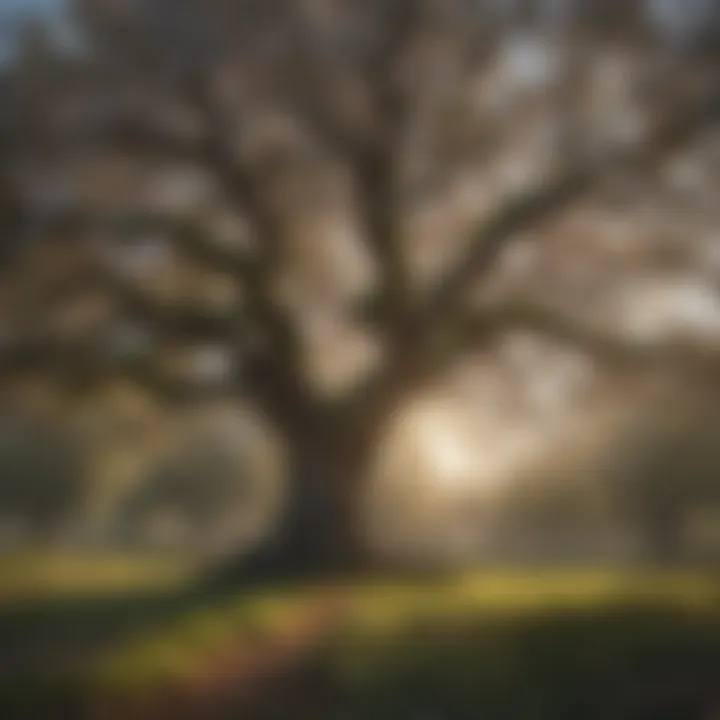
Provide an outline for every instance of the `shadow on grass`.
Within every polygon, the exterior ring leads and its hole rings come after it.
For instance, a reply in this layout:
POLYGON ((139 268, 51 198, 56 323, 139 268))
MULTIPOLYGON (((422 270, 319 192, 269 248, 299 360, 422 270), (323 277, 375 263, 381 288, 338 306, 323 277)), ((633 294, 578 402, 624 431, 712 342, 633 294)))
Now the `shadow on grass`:
MULTIPOLYGON (((515 609, 500 602, 490 607, 480 598, 477 605, 457 611, 415 611, 413 600, 431 591, 420 585, 398 600, 383 597, 384 590, 364 589, 358 592, 396 610, 397 618, 378 633, 350 617, 304 663, 250 700, 237 698, 211 713, 200 708, 187 717, 207 718, 224 717, 254 720, 316 719, 369 720, 653 720, 713 720, 720 709, 720 606, 709 603, 675 605, 652 598, 621 598, 580 607, 541 604, 515 609)), ((227 616, 227 609, 256 588, 227 590, 181 589, 79 599, 51 599, 0 606, 0 717, 12 720, 105 719, 87 714, 90 677, 72 671, 87 665, 97 653, 133 642, 133 638, 198 617, 227 616)), ((270 599, 281 591, 265 590, 270 599)))
MULTIPOLYGON (((314 669, 297 688, 298 702, 312 703, 313 692, 317 693, 316 705, 332 708, 332 713, 321 716, 381 720, 413 720, 417 718, 459 720, 485 718, 496 720, 572 720, 596 718, 600 720, 711 720, 720 709, 720 620, 684 612, 630 606, 609 611, 546 612, 526 617, 478 618, 452 625, 418 621, 382 647, 364 666, 357 656, 362 655, 362 640, 345 648, 346 656, 356 661, 343 669, 332 654, 317 658, 314 669)), ((269 703, 263 709, 267 718, 283 718, 282 709, 269 703)))
POLYGON ((161 627, 174 619, 199 610, 209 611, 226 600, 225 595, 205 589, 188 587, 141 592, 135 591, 108 596, 104 591, 96 596, 37 598, 0 604, 0 718, 80 718, 79 707, 86 689, 81 669, 93 660, 93 656, 119 643, 126 643, 155 627, 161 627))

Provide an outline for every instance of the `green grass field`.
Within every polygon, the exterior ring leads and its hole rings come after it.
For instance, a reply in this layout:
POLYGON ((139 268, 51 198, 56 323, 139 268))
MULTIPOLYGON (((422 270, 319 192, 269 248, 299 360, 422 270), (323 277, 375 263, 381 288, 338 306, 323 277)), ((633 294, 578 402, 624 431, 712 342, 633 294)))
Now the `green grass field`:
MULTIPOLYGON (((166 569, 165 574, 125 570, 122 584, 112 572, 93 572, 88 561, 88 576, 76 598, 68 591, 43 593, 40 569, 34 575, 35 600, 29 601, 27 586, 20 605, 9 591, 0 607, 1 717, 115 717, 130 717, 147 699, 178 696, 216 667, 226 673, 228 651, 246 660, 233 671, 248 674, 245 665, 296 632, 300 620, 314 607, 319 620, 302 653, 253 692, 224 699, 220 710, 198 711, 197 717, 280 718, 437 719, 489 718, 493 720, 616 718, 711 720, 720 709, 720 580, 708 572, 679 573, 623 570, 481 571, 461 577, 406 582, 365 582, 339 587, 278 588, 216 595, 192 591, 183 571, 166 569)), ((229 674, 223 685, 241 688, 242 677, 229 674)), ((173 717, 157 709, 144 717, 173 717)), ((75 561, 75 575, 81 576, 79 559, 75 561)), ((47 585, 57 590, 57 577, 47 585)))

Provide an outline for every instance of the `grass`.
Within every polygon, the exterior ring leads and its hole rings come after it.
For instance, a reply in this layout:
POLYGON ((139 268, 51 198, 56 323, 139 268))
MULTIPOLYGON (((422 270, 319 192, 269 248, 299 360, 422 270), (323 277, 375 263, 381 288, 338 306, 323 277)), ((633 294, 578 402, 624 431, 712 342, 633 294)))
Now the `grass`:
MULTIPOLYGON (((491 718, 512 720, 598 718, 677 718, 705 720, 720 707, 720 580, 707 571, 682 573, 588 569, 573 571, 484 571, 444 580, 408 582, 364 582, 332 589, 345 599, 344 611, 281 691, 257 699, 237 718, 321 717, 375 720, 491 718)), ((22 678, 16 675, 12 692, 0 682, 0 694, 17 702, 22 692, 57 699, 75 694, 109 698, 142 697, 163 688, 182 686, 209 666, 229 646, 256 647, 282 636, 313 599, 329 593, 316 587, 269 590, 213 596, 171 589, 117 596, 107 593, 88 595, 89 581, 84 601, 53 597, 28 609, 0 607, 0 631, 14 628, 18 648, 29 629, 45 643, 71 646, 81 636, 103 640, 71 662, 34 664, 22 678)))
POLYGON ((111 595, 136 589, 145 591, 153 587, 161 588, 176 585, 191 578, 193 569, 191 564, 183 560, 164 557, 132 556, 121 554, 81 554, 64 551, 51 552, 45 550, 34 552, 29 551, 0 555, 0 603, 31 601, 36 598, 94 596, 101 594, 111 595))
MULTIPOLYGON (((453 718, 612 718, 641 716, 660 718, 675 703, 715 703, 720 697, 704 698, 711 687, 720 688, 720 596, 714 582, 702 577, 579 572, 547 575, 479 575, 442 588, 408 589, 388 599, 377 593, 365 609, 367 616, 329 649, 324 659, 328 682, 358 718, 448 717, 453 718), (673 698, 660 697, 669 683, 678 686, 673 698)), ((676 717, 693 718, 693 709, 683 705, 686 713, 676 717)))
POLYGON ((51 714, 36 714, 29 706, 61 707, 87 685, 86 663, 101 648, 111 647, 117 642, 125 641, 141 628, 158 623, 170 613, 193 605, 190 589, 194 568, 189 563, 171 559, 104 554, 100 555, 63 552, 28 552, 0 555, 0 717, 16 718, 55 717, 51 714))
MULTIPOLYGON (((362 718, 413 718, 435 708, 427 717, 475 718, 483 707, 490 718, 614 717, 633 695, 651 694, 668 681, 710 684, 705 675, 720 669, 720 586, 708 575, 581 571, 534 573, 479 573, 449 581, 410 584, 370 583, 341 588, 351 604, 342 622, 317 651, 305 682, 332 694, 335 703, 362 718)), ((230 598, 211 610, 193 611, 114 651, 96 667, 95 680, 117 692, 134 693, 185 682, 204 667, 228 641, 249 644, 280 633, 307 598, 307 592, 272 592, 249 598, 230 598)))

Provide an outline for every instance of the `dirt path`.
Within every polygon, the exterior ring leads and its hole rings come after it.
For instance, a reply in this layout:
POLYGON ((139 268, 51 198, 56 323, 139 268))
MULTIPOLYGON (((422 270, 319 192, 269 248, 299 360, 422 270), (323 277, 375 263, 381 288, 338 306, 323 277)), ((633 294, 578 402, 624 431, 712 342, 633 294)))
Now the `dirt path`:
POLYGON ((298 610, 289 627, 276 637, 254 642, 242 639, 231 641, 207 659, 202 668, 181 682, 160 689, 132 703, 106 701, 89 711, 89 720, 212 720, 216 718, 238 718, 242 707, 283 687, 284 680, 292 676, 343 620, 348 607, 346 599, 337 593, 333 593, 314 598, 298 610))

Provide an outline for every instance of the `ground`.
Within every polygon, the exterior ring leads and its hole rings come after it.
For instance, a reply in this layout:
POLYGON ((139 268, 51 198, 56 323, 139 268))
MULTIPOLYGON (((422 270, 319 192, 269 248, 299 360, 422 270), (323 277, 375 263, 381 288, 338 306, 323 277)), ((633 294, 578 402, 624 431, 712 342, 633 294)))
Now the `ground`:
POLYGON ((0 614, 0 717, 13 719, 216 718, 343 720, 584 719, 713 720, 720 711, 720 575, 709 571, 677 572, 628 569, 531 571, 486 569, 452 577, 389 581, 371 580, 334 586, 270 587, 220 593, 198 590, 191 573, 172 563, 100 558, 39 560, 29 557, 3 560, 0 614))

